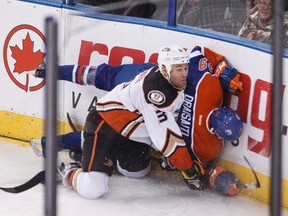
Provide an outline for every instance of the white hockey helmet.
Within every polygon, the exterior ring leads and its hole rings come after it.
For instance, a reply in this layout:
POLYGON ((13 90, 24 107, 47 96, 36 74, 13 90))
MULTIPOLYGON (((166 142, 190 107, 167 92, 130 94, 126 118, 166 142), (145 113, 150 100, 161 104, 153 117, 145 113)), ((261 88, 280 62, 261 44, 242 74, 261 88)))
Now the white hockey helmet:
POLYGON ((189 54, 186 52, 187 51, 178 45, 174 45, 172 46, 166 46, 161 48, 158 57, 158 65, 161 72, 162 74, 162 66, 163 64, 166 68, 168 73, 168 76, 167 78, 170 82, 170 73, 172 69, 172 65, 177 64, 182 64, 189 63, 189 54))

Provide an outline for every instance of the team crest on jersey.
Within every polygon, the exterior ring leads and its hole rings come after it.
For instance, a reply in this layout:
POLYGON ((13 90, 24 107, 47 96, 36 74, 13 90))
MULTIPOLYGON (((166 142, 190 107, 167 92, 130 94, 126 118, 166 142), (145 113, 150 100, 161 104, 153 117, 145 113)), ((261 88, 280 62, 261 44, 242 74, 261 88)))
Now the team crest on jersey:
POLYGON ((148 100, 152 102, 152 103, 157 105, 161 105, 166 101, 166 97, 165 96, 162 92, 155 90, 151 90, 148 94, 148 100))
POLYGON ((227 129, 226 131, 225 129, 225 134, 229 136, 232 135, 232 130, 227 129))

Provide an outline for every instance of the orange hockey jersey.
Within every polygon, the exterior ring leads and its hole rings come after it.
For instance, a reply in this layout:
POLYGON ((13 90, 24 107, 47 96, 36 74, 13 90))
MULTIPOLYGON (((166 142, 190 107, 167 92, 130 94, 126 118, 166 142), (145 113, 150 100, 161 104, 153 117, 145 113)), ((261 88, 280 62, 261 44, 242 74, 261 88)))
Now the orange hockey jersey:
POLYGON ((221 107, 223 100, 223 92, 221 84, 217 75, 221 69, 224 58, 225 57, 216 53, 207 48, 201 47, 195 47, 190 54, 190 60, 187 86, 184 92, 185 96, 184 102, 181 108, 178 121, 182 134, 182 135, 193 158, 204 164, 218 157, 221 153, 223 148, 224 142, 214 134, 210 132, 209 125, 209 117, 214 109, 221 107))

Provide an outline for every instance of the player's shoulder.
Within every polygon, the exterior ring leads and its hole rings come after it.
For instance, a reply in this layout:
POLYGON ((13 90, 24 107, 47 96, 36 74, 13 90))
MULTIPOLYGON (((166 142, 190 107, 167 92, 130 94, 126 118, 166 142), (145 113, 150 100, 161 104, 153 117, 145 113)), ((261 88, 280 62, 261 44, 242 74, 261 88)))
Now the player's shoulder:
POLYGON ((158 66, 156 66, 151 69, 151 70, 146 76, 143 82, 143 90, 145 99, 148 104, 153 104, 159 108, 163 108, 172 105, 175 100, 178 96, 178 92, 163 76, 159 70, 158 66))

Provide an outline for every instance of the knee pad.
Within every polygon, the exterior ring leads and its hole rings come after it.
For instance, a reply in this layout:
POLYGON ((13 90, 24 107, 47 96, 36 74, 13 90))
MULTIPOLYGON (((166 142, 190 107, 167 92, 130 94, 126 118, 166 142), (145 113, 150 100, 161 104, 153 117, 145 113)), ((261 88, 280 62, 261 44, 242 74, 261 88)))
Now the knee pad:
POLYGON ((121 167, 118 160, 117 161, 117 168, 118 172, 125 176, 133 178, 141 178, 145 176, 150 172, 151 168, 151 163, 145 168, 142 169, 138 171, 130 171, 126 169, 121 167))
POLYGON ((108 175, 105 173, 93 171, 91 172, 83 172, 79 174, 77 179, 76 188, 74 188, 77 192, 80 195, 85 198, 90 199, 96 199, 100 197, 105 194, 108 190, 108 175))
POLYGON ((149 153, 149 148, 150 147, 145 144, 129 140, 119 144, 120 146, 124 146, 124 148, 116 148, 116 152, 117 168, 120 173, 126 176, 139 178, 144 176, 147 175, 151 168, 151 157, 149 153))

